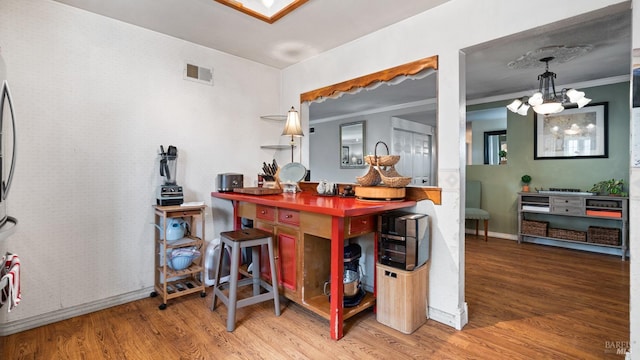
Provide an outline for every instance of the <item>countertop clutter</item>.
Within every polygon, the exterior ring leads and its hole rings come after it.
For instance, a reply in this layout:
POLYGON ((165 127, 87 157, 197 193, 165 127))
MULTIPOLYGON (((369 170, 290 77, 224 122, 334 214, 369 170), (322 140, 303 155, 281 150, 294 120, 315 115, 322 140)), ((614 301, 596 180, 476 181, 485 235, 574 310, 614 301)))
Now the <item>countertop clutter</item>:
POLYGON ((340 217, 357 216, 373 212, 391 210, 406 207, 413 206, 417 203, 412 200, 408 200, 397 202, 375 201, 362 201, 355 198, 335 196, 331 197, 317 196, 319 195, 306 191, 295 194, 282 194, 258 196, 233 192, 213 192, 210 194, 214 197, 238 201, 245 201, 258 204, 270 206, 278 206, 301 211, 305 211, 340 217))

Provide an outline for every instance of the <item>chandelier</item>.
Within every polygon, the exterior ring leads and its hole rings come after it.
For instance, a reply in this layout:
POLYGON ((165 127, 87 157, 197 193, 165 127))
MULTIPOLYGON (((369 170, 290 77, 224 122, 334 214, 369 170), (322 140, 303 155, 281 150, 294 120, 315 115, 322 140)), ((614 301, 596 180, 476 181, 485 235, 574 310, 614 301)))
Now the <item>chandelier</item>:
POLYGON ((525 96, 521 98, 513 100, 507 107, 510 111, 523 115, 527 115, 528 110, 531 106, 536 113, 544 115, 558 113, 564 110, 565 105, 572 104, 577 104, 578 108, 581 108, 589 103, 591 99, 585 97, 585 93, 574 89, 562 89, 561 94, 556 93, 554 81, 556 74, 549 71, 549 63, 555 57, 546 57, 539 60, 546 63, 546 68, 543 74, 538 75, 539 85, 538 91, 529 97, 525 96))

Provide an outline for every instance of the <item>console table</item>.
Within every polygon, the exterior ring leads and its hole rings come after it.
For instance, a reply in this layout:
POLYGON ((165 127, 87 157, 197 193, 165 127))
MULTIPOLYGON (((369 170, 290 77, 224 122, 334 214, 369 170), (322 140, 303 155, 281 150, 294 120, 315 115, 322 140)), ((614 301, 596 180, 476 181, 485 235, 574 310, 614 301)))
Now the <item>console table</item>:
POLYGON ((586 250, 601 252, 605 249, 615 249, 625 261, 628 245, 628 198, 624 197, 575 194, 570 192, 553 194, 520 192, 518 198, 518 242, 525 241, 529 238, 538 238, 556 241, 560 244, 565 243, 581 244, 580 247, 586 250))
MULTIPOLYGON (((416 206, 416 201, 412 200, 393 202, 371 202, 337 196, 325 197, 307 191, 293 194, 289 193, 273 195, 250 195, 231 192, 211 192, 213 198, 227 199, 232 202, 235 228, 240 229, 242 217, 254 220, 254 226, 272 232, 276 243, 278 282, 285 296, 291 300, 329 320, 331 338, 337 340, 343 337, 343 321, 370 307, 375 304, 375 278, 373 294, 367 293, 358 306, 347 308, 343 307, 343 294, 344 249, 346 239, 369 233, 375 233, 374 253, 377 249, 376 215, 386 211, 416 206), (324 281, 330 280, 330 301, 323 293, 324 281)), ((260 269, 263 276, 269 272, 260 269)), ((260 264, 268 264, 262 260, 260 264)))

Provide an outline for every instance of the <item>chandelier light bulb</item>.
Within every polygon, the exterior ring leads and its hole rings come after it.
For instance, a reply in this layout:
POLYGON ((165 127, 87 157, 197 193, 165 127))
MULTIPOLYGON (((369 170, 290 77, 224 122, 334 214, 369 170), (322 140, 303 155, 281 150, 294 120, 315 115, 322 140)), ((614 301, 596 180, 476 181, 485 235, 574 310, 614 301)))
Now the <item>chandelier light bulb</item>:
POLYGON ((585 97, 585 93, 577 90, 575 89, 570 89, 568 90, 567 90, 566 94, 569 99, 571 103, 576 103, 581 99, 585 97))
POLYGON ((517 113, 523 116, 526 116, 529 108, 530 108, 530 106, 526 104, 523 103, 517 111, 517 113))
POLYGON ((542 104, 543 102, 543 97, 541 92, 535 92, 530 98, 528 102, 529 102, 529 105, 534 106, 534 107, 542 104))
POLYGON ((523 105, 522 101, 518 99, 515 99, 508 105, 507 106, 508 109, 513 112, 517 112, 519 108, 523 105))
POLYGON ((564 110, 564 106, 559 102, 549 102, 534 106, 533 108, 536 113, 544 115, 552 114, 560 112, 564 110))
POLYGON ((576 102, 578 106, 578 108, 582 108, 583 107, 592 101, 592 99, 584 97, 583 97, 576 102))

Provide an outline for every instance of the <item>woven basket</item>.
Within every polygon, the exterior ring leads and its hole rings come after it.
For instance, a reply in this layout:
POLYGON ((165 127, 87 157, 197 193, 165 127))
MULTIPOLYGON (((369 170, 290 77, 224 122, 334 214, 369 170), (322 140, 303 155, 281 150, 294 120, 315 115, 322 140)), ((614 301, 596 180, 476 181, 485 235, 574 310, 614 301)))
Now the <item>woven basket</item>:
POLYGON ((381 178, 379 172, 371 165, 369 168, 368 172, 364 175, 360 177, 356 177, 356 181, 359 185, 364 186, 374 186, 380 184, 381 180, 381 178))
POLYGON ((388 169, 384 169, 380 166, 377 166, 376 170, 380 175, 381 180, 386 186, 395 188, 404 187, 410 183, 412 179, 411 177, 402 177, 395 169, 393 165, 388 169))
POLYGON ((610 245, 620 245, 620 229, 616 228, 599 227, 591 226, 588 229, 587 242, 594 243, 610 245))
POLYGON ((375 146, 374 151, 374 155, 369 155, 365 156, 365 162, 371 165, 375 165, 378 164, 384 166, 388 166, 395 165, 400 159, 400 155, 389 155, 389 150, 387 144, 382 141, 378 141, 375 146), (377 148, 379 144, 383 144, 387 152, 387 155, 377 155, 377 148))
POLYGON ((411 178, 405 177, 385 177, 381 175, 382 181, 383 184, 389 187, 395 188, 399 188, 404 187, 410 183, 411 182, 411 178))
POLYGON ((541 236, 547 237, 548 222, 537 221, 529 220, 522 220, 522 225, 521 223, 522 229, 521 228, 522 234, 528 235, 541 236))
POLYGON ((578 231, 565 229, 555 228, 549 228, 548 233, 548 237, 566 240, 578 241, 582 242, 586 242, 587 238, 587 233, 583 231, 578 231))
POLYGON ((377 169, 380 174, 386 177, 403 177, 397 171, 393 165, 392 166, 386 167, 378 166, 377 169))

